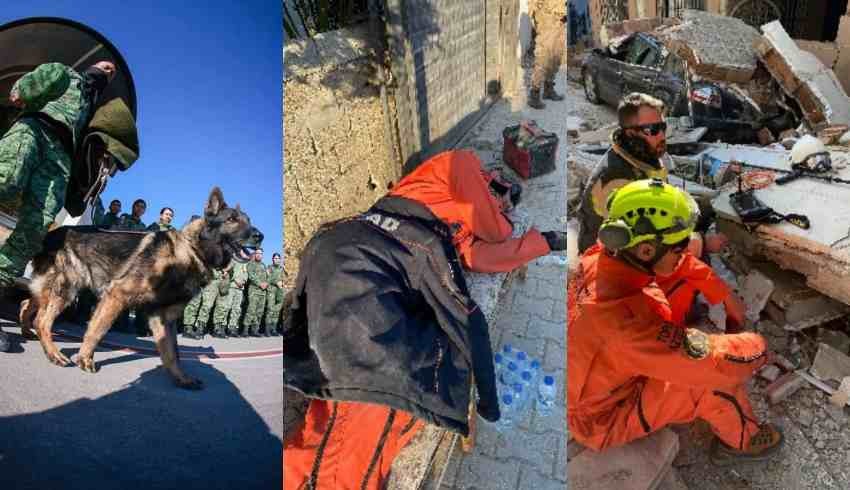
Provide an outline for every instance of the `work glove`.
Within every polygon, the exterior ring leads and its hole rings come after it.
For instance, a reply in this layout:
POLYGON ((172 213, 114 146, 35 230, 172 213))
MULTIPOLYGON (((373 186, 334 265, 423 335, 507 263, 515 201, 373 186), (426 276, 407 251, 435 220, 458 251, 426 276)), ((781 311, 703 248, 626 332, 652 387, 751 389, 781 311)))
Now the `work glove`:
POLYGON ((548 231, 542 233, 551 251, 562 251, 567 249, 567 233, 559 231, 548 231))

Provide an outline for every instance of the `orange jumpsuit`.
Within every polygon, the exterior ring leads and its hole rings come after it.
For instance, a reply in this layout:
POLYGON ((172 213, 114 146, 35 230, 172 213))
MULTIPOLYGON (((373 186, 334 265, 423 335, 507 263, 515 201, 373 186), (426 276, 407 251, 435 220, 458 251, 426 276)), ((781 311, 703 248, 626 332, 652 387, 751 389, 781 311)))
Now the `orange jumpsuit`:
MULTIPOLYGON (((686 325, 685 319, 690 310, 695 296, 699 291, 711 305, 722 303, 730 293, 729 287, 721 278, 716 275, 711 267, 687 251, 671 276, 655 276, 656 284, 663 291, 671 309, 671 323, 681 327, 686 325)), ((598 242, 587 250, 585 254, 596 254, 602 251, 602 244, 598 242)))
MULTIPOLYGON (((340 490, 354 488, 379 489, 386 483, 392 461, 423 425, 406 412, 394 410, 394 421, 387 426, 389 407, 355 402, 337 402, 315 399, 310 401, 305 424, 284 443, 284 489, 301 489, 318 469, 317 489, 340 490), (387 428, 380 451, 374 451, 387 428), (333 425, 329 423, 335 405, 337 410, 333 425), (361 483, 368 473, 367 485, 361 487, 361 483), (325 444, 320 444, 327 433, 328 438, 325 444)), ((503 214, 500 201, 489 192, 489 176, 482 171, 480 159, 471 151, 453 151, 440 154, 423 163, 394 187, 390 194, 420 202, 429 208, 433 214, 449 225, 455 225, 454 244, 466 269, 481 272, 507 272, 551 251, 541 232, 533 229, 520 238, 511 238, 512 225, 503 214)))
POLYGON ((391 190, 390 195, 404 197, 421 203, 444 222, 457 228, 453 241, 464 267, 474 272, 508 272, 550 252, 549 246, 541 233, 533 228, 521 237, 512 238, 512 225, 503 213, 501 203, 489 190, 489 177, 482 171, 480 159, 471 151, 461 150, 441 153, 426 161, 405 177, 391 190))
POLYGON ((698 360, 688 356, 683 348, 685 329, 672 325, 672 311, 664 293, 649 276, 597 248, 586 252, 568 291, 568 423, 571 434, 582 444, 595 450, 623 445, 672 424, 687 423, 699 418, 708 422, 717 436, 731 447, 746 449, 758 428, 744 384, 767 360, 767 343, 759 334, 708 335, 712 348, 706 357, 698 360))

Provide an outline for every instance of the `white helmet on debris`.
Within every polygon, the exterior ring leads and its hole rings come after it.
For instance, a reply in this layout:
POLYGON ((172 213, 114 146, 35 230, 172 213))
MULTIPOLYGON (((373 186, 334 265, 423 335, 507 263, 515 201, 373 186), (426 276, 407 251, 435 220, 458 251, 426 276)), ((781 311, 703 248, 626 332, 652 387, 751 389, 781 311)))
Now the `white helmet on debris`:
POLYGON ((790 153, 790 159, 792 164, 804 164, 812 155, 823 155, 828 153, 824 144, 821 140, 811 135, 805 135, 800 138, 793 146, 790 153))

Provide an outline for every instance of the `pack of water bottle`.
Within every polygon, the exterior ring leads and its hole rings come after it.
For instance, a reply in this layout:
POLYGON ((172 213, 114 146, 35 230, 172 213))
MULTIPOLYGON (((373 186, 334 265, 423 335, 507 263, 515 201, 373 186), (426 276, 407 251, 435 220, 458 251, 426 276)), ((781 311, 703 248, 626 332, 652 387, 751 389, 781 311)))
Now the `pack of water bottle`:
POLYGON ((504 430, 512 426, 536 406, 537 412, 544 416, 551 412, 557 395, 557 389, 554 376, 543 373, 539 360, 532 359, 525 351, 513 348, 510 344, 506 344, 494 354, 494 361, 500 404, 501 417, 497 425, 500 430, 504 430))

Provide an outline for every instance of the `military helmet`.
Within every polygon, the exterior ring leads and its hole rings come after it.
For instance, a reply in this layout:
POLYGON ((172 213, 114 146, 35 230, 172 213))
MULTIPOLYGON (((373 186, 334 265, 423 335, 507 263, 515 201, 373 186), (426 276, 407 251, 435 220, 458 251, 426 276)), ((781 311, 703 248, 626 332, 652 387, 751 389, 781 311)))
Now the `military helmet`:
POLYGON ((647 179, 629 183, 612 193, 607 200, 608 216, 600 228, 599 237, 605 247, 613 251, 625 249, 646 241, 655 240, 664 245, 673 245, 681 242, 690 237, 699 218, 698 206, 691 196, 684 191, 665 183, 658 179, 647 179))

